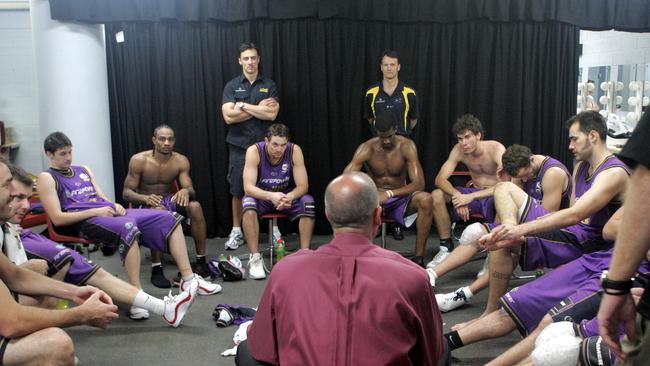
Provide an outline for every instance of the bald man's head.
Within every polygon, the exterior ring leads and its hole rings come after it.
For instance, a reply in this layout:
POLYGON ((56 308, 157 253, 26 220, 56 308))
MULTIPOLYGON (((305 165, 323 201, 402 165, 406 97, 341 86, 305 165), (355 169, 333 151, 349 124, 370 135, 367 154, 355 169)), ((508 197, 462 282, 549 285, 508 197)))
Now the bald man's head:
POLYGON ((334 229, 343 228, 345 227, 350 228, 362 229, 367 227, 372 224, 373 214, 374 210, 379 206, 378 199, 377 189, 371 178, 366 174, 359 172, 350 172, 342 175, 334 179, 328 186, 325 193, 325 207, 328 218, 334 229))

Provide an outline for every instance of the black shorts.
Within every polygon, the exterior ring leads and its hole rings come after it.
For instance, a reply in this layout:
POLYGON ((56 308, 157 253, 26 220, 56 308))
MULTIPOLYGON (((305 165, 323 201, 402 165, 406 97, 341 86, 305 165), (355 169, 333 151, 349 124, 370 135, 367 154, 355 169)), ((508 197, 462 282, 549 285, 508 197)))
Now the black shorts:
POLYGON ((233 145, 229 145, 229 165, 228 169, 227 180, 230 186, 230 194, 235 197, 244 197, 243 180, 243 172, 245 161, 246 149, 233 145))

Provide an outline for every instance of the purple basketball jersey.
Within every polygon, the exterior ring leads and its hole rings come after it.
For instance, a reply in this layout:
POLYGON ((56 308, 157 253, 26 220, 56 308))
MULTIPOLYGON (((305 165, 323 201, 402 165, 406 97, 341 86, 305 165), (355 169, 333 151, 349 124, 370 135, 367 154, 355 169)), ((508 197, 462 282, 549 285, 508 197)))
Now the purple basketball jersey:
POLYGON ((107 206, 115 207, 113 203, 107 201, 98 195, 92 182, 90 176, 84 167, 78 166, 71 166, 69 173, 64 173, 49 167, 48 171, 56 181, 56 188, 62 211, 70 211, 83 210, 107 206))
MULTIPOLYGON (((589 164, 585 162, 581 162, 576 170, 575 183, 575 199, 576 201, 590 189, 597 176, 602 172, 608 169, 618 167, 622 168, 630 175, 630 170, 623 162, 613 155, 609 155, 601 165, 596 168, 591 176, 589 176, 589 164)), ((581 221, 578 225, 583 231, 594 235, 594 237, 600 237, 604 226, 616 209, 620 206, 620 202, 613 200, 610 203, 589 217, 581 221)))
POLYGON ((295 183, 293 179, 293 166, 292 162, 293 144, 289 142, 281 160, 276 164, 272 164, 269 160, 265 149, 266 141, 261 141, 256 144, 260 158, 260 162, 258 168, 258 174, 256 186, 266 191, 279 192, 285 193, 290 191, 295 188, 295 183))
POLYGON ((572 191, 572 182, 571 175, 567 168, 559 161, 549 156, 547 156, 535 178, 526 182, 524 186, 524 191, 533 198, 541 202, 543 198, 542 183, 544 175, 549 168, 557 167, 563 170, 568 177, 568 181, 569 183, 567 189, 563 193, 560 208, 561 209, 569 207, 571 193, 572 191))

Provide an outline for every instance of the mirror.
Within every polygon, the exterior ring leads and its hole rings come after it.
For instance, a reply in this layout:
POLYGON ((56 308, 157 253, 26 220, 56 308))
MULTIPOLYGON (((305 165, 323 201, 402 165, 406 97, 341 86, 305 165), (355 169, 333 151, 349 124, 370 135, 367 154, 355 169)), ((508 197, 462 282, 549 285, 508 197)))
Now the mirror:
POLYGON ((625 116, 627 112, 631 112, 635 110, 634 105, 630 105, 628 101, 630 97, 636 95, 629 89, 630 81, 637 81, 637 65, 617 65, 617 87, 614 88, 616 97, 614 105, 614 111, 621 116, 625 116))
POLYGON ((610 66, 594 66, 588 68, 588 82, 593 82, 595 86, 594 90, 590 94, 601 109, 606 109, 608 103, 600 103, 600 98, 607 95, 607 93, 601 89, 601 84, 604 82, 610 81, 610 74, 611 70, 610 66))

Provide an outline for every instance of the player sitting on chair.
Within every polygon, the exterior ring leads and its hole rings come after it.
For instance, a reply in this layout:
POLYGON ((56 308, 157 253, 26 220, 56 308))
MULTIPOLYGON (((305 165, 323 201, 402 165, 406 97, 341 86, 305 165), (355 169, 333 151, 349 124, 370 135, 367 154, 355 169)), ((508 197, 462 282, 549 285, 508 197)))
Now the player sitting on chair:
MULTIPOLYGON (((199 295, 212 295, 221 291, 221 286, 206 281, 192 272, 187 253, 186 242, 179 223, 182 218, 167 211, 151 209, 125 209, 120 205, 109 200, 98 185, 91 170, 85 166, 72 166, 72 143, 66 135, 60 132, 54 132, 47 136, 44 142, 44 150, 51 163, 51 167, 39 175, 37 189, 45 210, 54 225, 61 226, 79 236, 117 249, 126 269, 129 283, 140 289, 140 242, 149 248, 170 253, 175 260, 182 277, 180 288, 182 292, 197 286, 199 295)), ((133 306, 130 311, 131 316, 148 311, 133 306)))
MULTIPOLYGON (((124 199, 142 208, 153 208, 169 210, 190 219, 191 224, 190 228, 196 250, 196 263, 193 267, 193 271, 206 279, 210 274, 205 258, 206 248, 206 224, 201 205, 196 199, 196 195, 189 172, 190 168, 189 160, 183 155, 174 151, 175 137, 173 129, 166 125, 160 125, 154 129, 152 140, 154 146, 152 150, 143 151, 132 156, 129 163, 128 173, 124 183, 123 194, 124 199), (174 181, 179 183, 179 190, 174 192, 174 181)), ((152 266, 151 283, 158 287, 165 288, 170 288, 170 281, 165 278, 163 274, 161 255, 159 251, 151 250, 152 266)))
MULTIPOLYGON (((11 193, 14 209, 14 215, 9 221, 12 225, 8 226, 13 237, 5 241, 6 250, 10 260, 15 264, 68 283, 79 286, 87 284, 98 288, 106 292, 113 300, 149 311, 162 316, 172 326, 177 327, 194 300, 194 288, 172 297, 166 297, 162 300, 154 297, 114 276, 95 264, 90 263, 80 254, 28 229, 23 229, 19 226, 25 216, 29 212, 33 181, 25 171, 15 166, 9 166, 12 173, 11 193)), ((53 298, 41 298, 38 305, 51 308, 54 304, 50 303, 53 298)), ((135 312, 131 318, 135 320, 147 318, 145 312, 135 312)))
POLYGON ((269 213, 278 212, 286 213, 292 221, 299 217, 300 249, 308 249, 312 236, 315 218, 315 206, 313 197, 307 193, 308 189, 308 177, 301 148, 296 144, 289 142, 289 128, 282 124, 276 123, 269 127, 265 139, 249 147, 246 152, 243 180, 245 195, 242 200, 244 234, 251 254, 248 262, 249 277, 253 279, 262 279, 266 277, 262 259, 259 250, 259 216, 269 213))
POLYGON ((378 188, 379 202, 383 209, 383 216, 391 219, 406 227, 410 227, 413 223, 417 223, 415 256, 412 260, 424 268, 424 250, 431 226, 433 214, 433 201, 430 195, 422 191, 424 187, 424 175, 418 158, 417 149, 413 141, 405 137, 396 135, 394 115, 390 113, 383 113, 376 118, 374 127, 378 135, 361 144, 357 149, 351 161, 343 172, 360 171, 363 166, 367 173, 373 180, 378 188))

